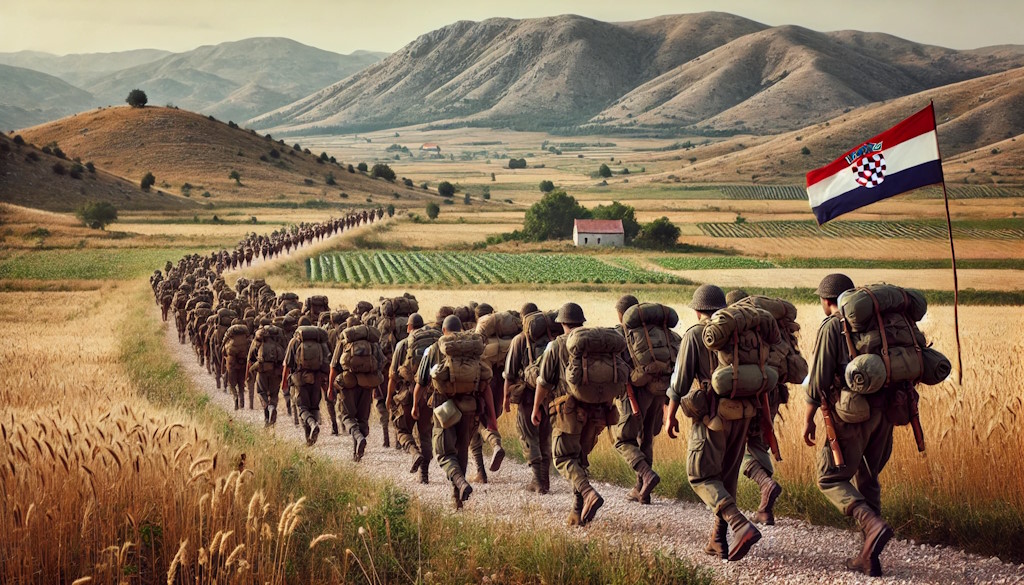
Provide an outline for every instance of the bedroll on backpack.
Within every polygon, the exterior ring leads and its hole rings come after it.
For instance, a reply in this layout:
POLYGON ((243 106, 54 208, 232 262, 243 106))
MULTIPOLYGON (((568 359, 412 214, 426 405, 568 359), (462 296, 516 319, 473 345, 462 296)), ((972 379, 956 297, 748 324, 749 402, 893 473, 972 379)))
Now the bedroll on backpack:
POLYGON ((326 355, 327 332, 315 326, 301 326, 296 329, 294 336, 298 341, 295 357, 298 369, 309 372, 326 371, 329 366, 330 357, 326 355))
POLYGON ((478 390, 482 381, 490 380, 492 373, 491 368, 481 361, 484 345, 484 338, 475 332, 459 332, 442 336, 437 342, 443 360, 431 369, 432 384, 436 390, 446 396, 474 393, 478 390))
POLYGON ((398 372, 402 379, 408 382, 414 381, 420 364, 427 350, 441 338, 441 332, 434 329, 424 327, 415 331, 410 335, 406 344, 405 355, 401 364, 399 367, 398 372))
POLYGON ((240 363, 244 364, 248 356, 249 344, 249 329, 244 325, 239 324, 229 327, 224 336, 224 344, 225 354, 236 364, 240 363))
POLYGON ((719 350, 736 342, 736 336, 741 336, 745 332, 758 332, 757 337, 770 345, 779 342, 780 334, 776 319, 767 311, 754 307, 737 304, 716 311, 705 326, 703 332, 703 341, 706 347, 713 350, 719 350))
POLYGON ((648 391, 662 396, 667 392, 682 338, 672 330, 678 323, 678 314, 669 307, 654 303, 644 303, 629 308, 623 316, 623 329, 627 345, 634 367, 630 375, 631 383, 636 387, 646 387, 648 391))
POLYGON ((629 368, 621 356, 626 349, 626 339, 613 328, 587 328, 583 327, 575 329, 568 335, 566 343, 570 360, 565 372, 569 393, 576 399, 589 404, 599 404, 611 402, 615 398, 623 394, 629 381, 629 368))
POLYGON ((513 339, 517 335, 522 331, 522 321, 511 312, 505 312, 488 314, 480 318, 475 331, 486 338, 485 347, 482 356, 483 361, 492 366, 504 364, 513 339))
MULTIPOLYGON (((736 305, 749 306, 766 311, 775 319, 780 333, 779 341, 771 345, 767 363, 778 371, 780 383, 802 383, 808 372, 808 364, 799 351, 796 334, 801 328, 796 322, 797 312, 795 305, 783 299, 778 299, 762 296, 749 296, 737 302, 736 305)), ((740 363, 759 363, 759 362, 740 359, 740 363)))
POLYGON ((918 291, 887 284, 875 284, 845 292, 840 297, 838 301, 840 312, 850 325, 852 332, 860 332, 877 328, 877 313, 904 313, 915 323, 921 320, 927 311, 927 302, 923 294, 918 291))
POLYGON ((779 380, 778 371, 770 366, 761 367, 753 364, 746 364, 737 366, 725 366, 717 368, 712 375, 711 385, 715 392, 720 396, 728 398, 748 398, 756 396, 762 392, 777 387, 779 380))

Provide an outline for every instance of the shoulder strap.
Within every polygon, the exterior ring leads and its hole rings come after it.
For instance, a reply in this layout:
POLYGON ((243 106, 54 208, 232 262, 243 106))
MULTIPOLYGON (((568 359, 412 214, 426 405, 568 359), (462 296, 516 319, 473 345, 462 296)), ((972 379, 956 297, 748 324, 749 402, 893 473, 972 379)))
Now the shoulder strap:
POLYGON ((867 287, 863 288, 872 300, 874 307, 878 327, 882 345, 882 357, 886 371, 886 385, 891 384, 891 364, 888 341, 884 326, 884 323, 877 298, 867 287))

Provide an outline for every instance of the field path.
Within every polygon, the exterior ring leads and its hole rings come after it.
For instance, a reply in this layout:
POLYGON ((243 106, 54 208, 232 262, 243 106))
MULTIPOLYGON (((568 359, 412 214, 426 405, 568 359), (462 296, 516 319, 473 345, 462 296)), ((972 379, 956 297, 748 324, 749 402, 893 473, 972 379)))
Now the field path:
MULTIPOLYGON (((539 496, 520 489, 530 478, 526 465, 506 459, 500 471, 491 474, 491 484, 474 486, 474 492, 463 512, 509 523, 528 530, 566 531, 577 537, 627 546, 637 542, 648 548, 661 550, 713 570, 722 583, 1024 583, 1024 566, 1001 563, 998 559, 974 556, 955 549, 919 545, 893 540, 882 559, 888 576, 873 580, 841 569, 842 560, 857 547, 858 538, 853 532, 812 525, 783 517, 775 527, 762 527, 763 539, 742 562, 729 564, 702 554, 709 528, 709 514, 702 505, 656 497, 649 507, 625 502, 626 488, 605 484, 596 485, 607 501, 592 525, 584 529, 565 527, 564 522, 570 507, 569 486, 561 477, 553 477, 551 495, 539 496)), ((371 421, 371 437, 362 463, 351 462, 351 442, 347 436, 330 436, 329 425, 312 451, 330 458, 347 471, 359 471, 388 481, 430 505, 450 510, 450 486, 435 462, 431 462, 431 484, 420 485, 417 474, 409 474, 410 455, 382 447, 379 425, 371 421)), ((215 387, 214 379, 197 363, 190 347, 178 344, 174 327, 164 323, 167 351, 185 370, 197 387, 206 392, 217 406, 233 413, 234 421, 263 429, 262 410, 234 411, 231 397, 215 387)), ((301 428, 294 426, 283 410, 276 428, 268 431, 280 439, 305 444, 301 428)))

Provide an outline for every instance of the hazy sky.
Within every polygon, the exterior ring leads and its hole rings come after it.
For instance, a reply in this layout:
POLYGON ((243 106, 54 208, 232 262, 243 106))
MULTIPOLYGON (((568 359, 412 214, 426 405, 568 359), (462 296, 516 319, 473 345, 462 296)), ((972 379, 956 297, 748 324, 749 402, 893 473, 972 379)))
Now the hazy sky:
POLYGON ((328 50, 346 53, 360 49, 392 52, 424 33, 458 20, 480 20, 496 16, 522 18, 572 13, 609 21, 635 20, 665 14, 718 10, 737 14, 771 25, 796 24, 823 31, 849 29, 886 32, 912 40, 955 48, 972 48, 996 44, 1024 44, 1024 0, 513 0, 492 1, 418 0, 0 0, 0 52, 38 50, 60 54, 150 48, 183 51, 202 45, 257 36, 282 36, 328 50))

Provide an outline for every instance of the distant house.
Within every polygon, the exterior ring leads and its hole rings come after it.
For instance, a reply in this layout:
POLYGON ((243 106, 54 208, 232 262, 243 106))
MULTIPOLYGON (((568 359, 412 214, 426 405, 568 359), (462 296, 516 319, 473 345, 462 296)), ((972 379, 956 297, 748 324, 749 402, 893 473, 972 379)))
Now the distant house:
POLYGON ((573 238, 575 246, 624 246, 624 230, 621 220, 594 220, 577 219, 574 221, 573 238))
POLYGON ((424 143, 420 149, 421 151, 437 153, 438 154, 442 151, 439 145, 435 143, 424 143))

